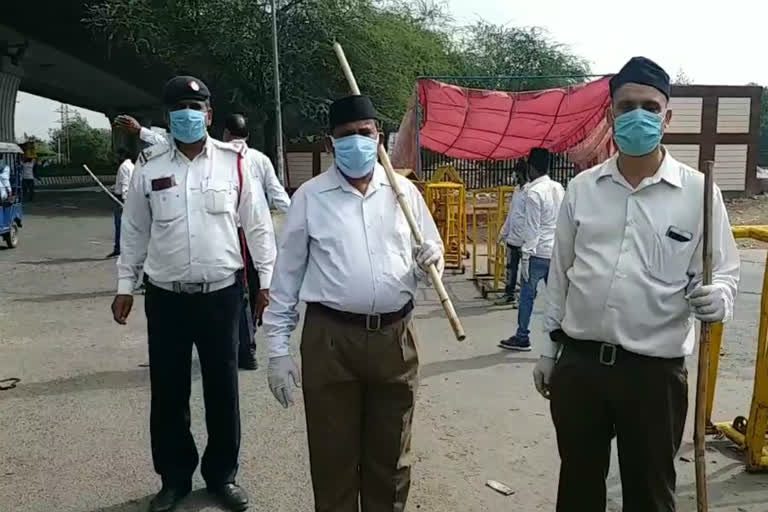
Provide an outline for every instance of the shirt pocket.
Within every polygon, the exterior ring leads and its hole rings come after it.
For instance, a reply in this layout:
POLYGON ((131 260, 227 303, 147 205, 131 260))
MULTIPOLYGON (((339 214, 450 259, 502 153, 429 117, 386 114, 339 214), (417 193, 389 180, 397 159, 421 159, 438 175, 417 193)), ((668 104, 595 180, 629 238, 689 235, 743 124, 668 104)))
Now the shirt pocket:
POLYGON ((180 187, 177 185, 170 188, 158 191, 150 191, 150 202, 153 220, 163 222, 167 222, 175 220, 182 216, 185 211, 184 199, 180 187))
POLYGON ((650 264, 650 272, 653 277, 664 283, 672 285, 684 285, 688 283, 689 278, 687 273, 696 244, 693 238, 687 241, 681 241, 675 240, 664 234, 657 232, 654 235, 654 244, 650 264))
POLYGON ((216 180, 209 180, 205 185, 203 192, 203 198, 205 210, 211 214, 219 214, 232 213, 234 210, 234 195, 232 181, 216 180))

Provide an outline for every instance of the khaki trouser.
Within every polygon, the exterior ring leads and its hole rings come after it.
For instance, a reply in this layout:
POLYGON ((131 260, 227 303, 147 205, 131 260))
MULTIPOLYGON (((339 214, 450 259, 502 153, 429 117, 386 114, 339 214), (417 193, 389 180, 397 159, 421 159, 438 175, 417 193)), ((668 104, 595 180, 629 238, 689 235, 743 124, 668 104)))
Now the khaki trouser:
POLYGON ((349 325, 331 316, 320 308, 308 305, 301 345, 304 399, 305 403, 311 468, 316 512, 403 512, 410 487, 410 462, 409 458, 412 420, 418 377, 417 341, 409 316, 378 331, 368 331, 363 327, 349 325))

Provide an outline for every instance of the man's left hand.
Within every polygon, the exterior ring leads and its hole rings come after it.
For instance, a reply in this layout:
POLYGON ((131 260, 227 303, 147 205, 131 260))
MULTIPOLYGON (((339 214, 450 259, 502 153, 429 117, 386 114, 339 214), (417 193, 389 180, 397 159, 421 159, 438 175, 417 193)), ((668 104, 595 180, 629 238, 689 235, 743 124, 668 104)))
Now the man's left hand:
POLYGON ((725 296, 722 288, 714 285, 708 285, 704 286, 700 285, 693 290, 687 297, 689 303, 697 319, 703 322, 715 323, 720 322, 724 319, 726 313, 725 306, 725 296))
POLYGON ((258 326, 261 326, 263 322, 263 315, 264 311, 269 304, 269 289, 261 289, 258 293, 256 301, 255 322, 258 326))
POLYGON ((529 280, 530 258, 528 257, 523 257, 521 260, 521 278, 522 282, 526 282, 529 280))
POLYGON ((430 266, 433 265, 437 265, 440 261, 442 257, 442 250, 439 244, 431 240, 425 240, 423 244, 415 248, 414 253, 414 259, 418 266, 423 272, 427 273, 430 266))

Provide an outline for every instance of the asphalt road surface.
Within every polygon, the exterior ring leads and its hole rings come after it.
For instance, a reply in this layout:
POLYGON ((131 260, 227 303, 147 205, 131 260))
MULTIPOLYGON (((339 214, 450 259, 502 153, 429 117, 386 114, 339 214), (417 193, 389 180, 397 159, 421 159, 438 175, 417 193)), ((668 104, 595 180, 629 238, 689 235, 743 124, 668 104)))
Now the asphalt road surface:
MULTIPOLYGON (((15 389, 0 392, 0 512, 142 512, 160 485, 151 464, 148 431, 149 384, 143 299, 138 297, 128 327, 116 326, 108 309, 115 289, 115 261, 103 259, 111 250, 112 228, 109 200, 96 192, 39 192, 39 201, 28 206, 19 248, 0 251, 0 378, 17 377, 22 380, 15 389)), ((422 377, 414 430, 414 471, 409 511, 459 512, 554 511, 558 459, 547 402, 535 394, 530 373, 538 355, 501 353, 496 342, 514 333, 516 311, 494 307, 482 299, 464 275, 445 279, 469 337, 463 344, 455 341, 432 290, 423 289, 415 315, 421 342, 422 377), (516 491, 505 498, 484 486, 487 479, 502 481, 516 491)), ((305 434, 304 411, 300 396, 295 407, 284 411, 273 399, 266 385, 264 345, 259 347, 260 371, 241 373, 242 448, 239 481, 252 495, 252 511, 309 512, 313 508, 305 434)), ((764 251, 743 251, 742 283, 734 322, 727 327, 716 400, 716 420, 727 420, 749 411, 764 251)), ((768 476, 745 474, 741 457, 725 440, 709 443, 710 511, 763 512, 768 501, 768 476)), ((689 427, 679 460, 678 509, 683 512, 695 511, 691 434, 689 427)), ((192 401, 193 430, 200 449, 206 443, 198 363, 194 363, 192 401)), ((194 492, 179 509, 183 511, 219 510, 207 497, 198 472, 194 492)), ((621 492, 616 461, 608 480, 610 512, 621 510, 621 492)), ((695 361, 689 360, 691 392, 695 386, 695 361)), ((535 333, 543 301, 537 302, 535 333)))

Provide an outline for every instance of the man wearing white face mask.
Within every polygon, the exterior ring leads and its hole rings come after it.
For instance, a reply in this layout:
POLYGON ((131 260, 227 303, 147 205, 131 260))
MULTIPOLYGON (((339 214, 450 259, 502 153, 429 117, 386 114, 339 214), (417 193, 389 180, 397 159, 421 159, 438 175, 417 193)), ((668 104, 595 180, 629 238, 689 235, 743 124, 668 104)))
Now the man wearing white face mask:
POLYGON ((334 102, 329 110, 335 165, 303 185, 295 193, 282 228, 269 305, 263 319, 269 348, 268 382, 273 394, 285 408, 292 403, 292 387, 302 380, 290 352, 289 338, 297 323, 299 300, 308 303, 301 341, 303 389, 316 512, 376 512, 404 510, 410 485, 410 436, 418 369, 417 343, 411 317, 418 280, 426 280, 429 265, 434 264, 443 271, 443 247, 437 228, 420 193, 408 179, 396 176, 426 241, 417 247, 382 166, 376 162, 379 137, 374 106, 367 96, 351 96, 334 102))
POLYGON ((605 511, 606 487, 612 437, 616 435, 625 512, 669 512, 675 510, 675 457, 682 438, 688 406, 687 372, 684 359, 694 348, 694 318, 712 323, 731 319, 739 274, 739 257, 719 188, 715 189, 713 207, 713 285, 702 286, 702 209, 704 178, 701 173, 675 160, 660 142, 673 113, 669 109, 669 77, 656 63, 636 56, 610 82, 612 106, 607 113, 620 154, 592 169, 582 172, 569 183, 558 218, 547 292, 549 303, 544 322, 550 338, 534 371, 535 386, 550 402, 561 460, 557 512, 605 511))

